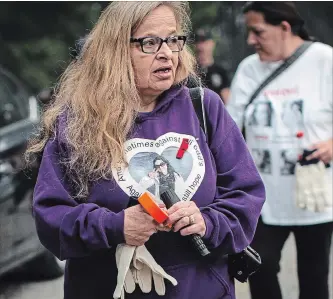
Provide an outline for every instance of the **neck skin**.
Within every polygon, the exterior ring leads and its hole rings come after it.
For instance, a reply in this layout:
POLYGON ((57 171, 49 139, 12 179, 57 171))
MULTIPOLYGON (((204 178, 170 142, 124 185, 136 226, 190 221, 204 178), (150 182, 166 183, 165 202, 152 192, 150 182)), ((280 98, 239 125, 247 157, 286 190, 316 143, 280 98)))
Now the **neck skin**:
POLYGON ((157 102, 157 100, 158 96, 156 95, 149 96, 145 95, 141 95, 141 105, 139 109, 139 112, 149 112, 153 111, 156 106, 157 102))
POLYGON ((287 43, 286 41, 284 49, 282 52, 281 59, 284 60, 285 60, 291 56, 296 50, 299 47, 304 43, 304 40, 298 36, 292 36, 290 40, 287 43))

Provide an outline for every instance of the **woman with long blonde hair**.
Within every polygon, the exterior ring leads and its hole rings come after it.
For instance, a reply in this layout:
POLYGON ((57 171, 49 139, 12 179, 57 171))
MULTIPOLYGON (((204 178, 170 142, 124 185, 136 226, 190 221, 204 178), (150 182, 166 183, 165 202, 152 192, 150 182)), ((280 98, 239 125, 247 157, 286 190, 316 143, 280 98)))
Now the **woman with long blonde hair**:
POLYGON ((40 133, 32 142, 27 155, 43 154, 34 195, 33 208, 38 234, 43 245, 59 258, 67 261, 65 276, 65 299, 110 299, 113 293, 114 298, 132 298, 156 298, 156 293, 171 299, 234 298, 234 280, 229 277, 226 256, 244 249, 251 241, 264 199, 263 185, 239 131, 225 110, 218 95, 208 89, 204 90, 205 109, 213 129, 209 146, 193 107, 186 83, 189 76, 195 77, 195 61, 186 43, 190 25, 187 2, 115 2, 108 6, 85 41, 77 60, 71 63, 61 78, 52 104, 44 113, 40 133), (129 205, 142 193, 149 192, 140 181, 149 171, 154 160, 161 155, 184 179, 182 188, 175 188, 180 201, 168 209, 169 219, 162 225, 158 224, 140 205, 129 205), (199 235, 211 252, 208 259, 201 258, 186 237, 193 234, 199 235), (185 141, 189 146, 182 155, 176 155, 185 141))

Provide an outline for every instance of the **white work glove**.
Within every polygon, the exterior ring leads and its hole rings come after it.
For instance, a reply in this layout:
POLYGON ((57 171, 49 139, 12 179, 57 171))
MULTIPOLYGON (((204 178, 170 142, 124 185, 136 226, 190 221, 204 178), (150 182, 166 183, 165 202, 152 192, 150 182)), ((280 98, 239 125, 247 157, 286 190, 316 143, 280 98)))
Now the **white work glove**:
POLYGON ((123 299, 125 298, 125 291, 128 293, 133 293, 135 289, 135 283, 131 266, 132 261, 136 246, 132 246, 124 244, 119 244, 117 247, 115 256, 116 260, 116 264, 118 269, 117 284, 116 288, 113 295, 113 298, 116 299, 120 298, 123 299))
POLYGON ((301 166, 299 163, 296 163, 295 171, 296 181, 296 203, 298 207, 314 212, 320 212, 324 211, 327 207, 331 207, 333 202, 332 195, 332 185, 328 181, 327 175, 327 171, 323 162, 319 161, 318 163, 301 166))
POLYGON ((134 255, 133 260, 134 274, 135 280, 139 285, 143 293, 149 293, 152 288, 152 280, 153 278, 156 293, 161 296, 165 294, 165 286, 164 279, 169 280, 174 286, 178 285, 176 279, 166 273, 160 265, 158 265, 152 256, 144 245, 137 247, 134 255))

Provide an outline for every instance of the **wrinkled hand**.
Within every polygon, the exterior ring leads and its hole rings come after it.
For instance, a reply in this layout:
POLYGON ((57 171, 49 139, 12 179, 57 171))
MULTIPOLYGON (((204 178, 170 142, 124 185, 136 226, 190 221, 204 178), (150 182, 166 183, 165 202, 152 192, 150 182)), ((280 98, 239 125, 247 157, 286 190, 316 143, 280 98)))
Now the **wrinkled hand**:
POLYGON ((167 220, 166 225, 173 225, 173 229, 175 232, 180 231, 181 235, 184 236, 188 235, 197 234, 201 237, 205 236, 206 228, 205 222, 199 209, 196 204, 192 201, 187 202, 183 201, 175 204, 171 207, 168 210, 169 219, 167 220))
POLYGON ((321 160, 322 161, 326 164, 330 162, 332 160, 333 154, 333 139, 330 139, 330 140, 318 143, 313 145, 311 149, 317 149, 317 150, 306 158, 307 160, 316 159, 316 158, 321 160))
POLYGON ((132 207, 125 209, 124 230, 125 241, 127 245, 138 246, 142 245, 149 240, 150 236, 157 232, 158 225, 155 221, 150 215, 145 212, 141 205, 138 204, 132 207))

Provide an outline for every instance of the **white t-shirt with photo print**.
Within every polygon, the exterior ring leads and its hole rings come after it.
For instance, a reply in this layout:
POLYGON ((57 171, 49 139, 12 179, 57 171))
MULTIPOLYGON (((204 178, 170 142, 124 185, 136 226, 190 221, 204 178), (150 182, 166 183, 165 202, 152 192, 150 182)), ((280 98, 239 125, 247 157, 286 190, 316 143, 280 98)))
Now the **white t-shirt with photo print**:
MULTIPOLYGON (((248 145, 263 179, 266 189, 267 198, 262 211, 262 218, 265 223, 273 225, 306 225, 322 223, 333 221, 333 214, 332 207, 321 213, 302 210, 296 206, 295 195, 295 178, 294 174, 295 164, 299 155, 304 149, 308 149, 315 143, 332 139, 333 112, 332 85, 333 81, 332 70, 332 47, 321 43, 315 42, 285 71, 264 88, 254 101, 246 110, 245 118, 243 116, 245 106, 253 93, 258 87, 282 62, 262 62, 257 54, 252 55, 243 60, 239 66, 233 80, 231 87, 231 96, 227 109, 237 124, 241 128, 245 119, 246 136, 248 145), (296 138, 299 132, 305 135, 301 138, 296 138)), ((333 166, 331 161, 331 167, 327 168, 327 179, 332 185, 332 170, 333 166)))

